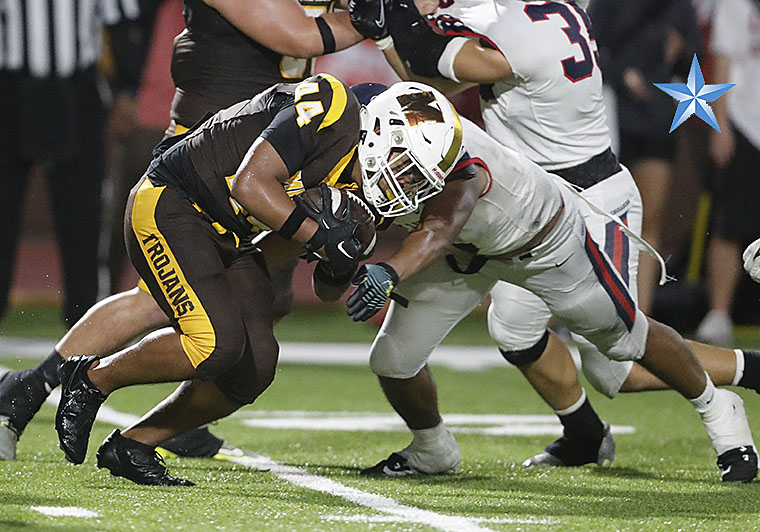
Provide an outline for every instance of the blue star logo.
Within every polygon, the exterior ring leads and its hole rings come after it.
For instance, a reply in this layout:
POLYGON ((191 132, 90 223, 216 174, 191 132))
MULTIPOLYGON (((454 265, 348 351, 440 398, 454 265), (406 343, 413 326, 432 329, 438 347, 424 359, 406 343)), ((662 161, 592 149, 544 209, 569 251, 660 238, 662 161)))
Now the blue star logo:
POLYGON ((720 132, 716 117, 708 103, 717 99, 736 84, 720 84, 706 85, 704 80, 698 60, 695 53, 686 84, 653 84, 658 88, 679 101, 670 130, 672 132, 692 115, 695 114, 710 126, 720 132))

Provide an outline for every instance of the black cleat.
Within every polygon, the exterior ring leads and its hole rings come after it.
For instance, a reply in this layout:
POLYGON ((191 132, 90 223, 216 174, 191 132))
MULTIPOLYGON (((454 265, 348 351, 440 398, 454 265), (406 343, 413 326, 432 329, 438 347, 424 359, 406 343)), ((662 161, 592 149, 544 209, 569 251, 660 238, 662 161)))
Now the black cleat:
POLYGON ((393 453, 386 459, 381 461, 374 466, 361 470, 360 474, 364 476, 379 476, 396 477, 417 475, 421 473, 410 465, 404 457, 397 453, 393 453))
POLYGON ((601 441, 597 444, 584 441, 574 440, 564 435, 547 446, 543 452, 524 461, 522 465, 528 467, 537 466, 564 467, 579 466, 592 463, 602 466, 605 462, 614 460, 616 444, 610 430, 610 426, 607 422, 603 422, 604 431, 601 441))
POLYGON ((183 457, 212 458, 218 453, 224 444, 224 440, 212 434, 207 426, 202 426, 179 435, 162 443, 160 447, 178 456, 183 457))
POLYGON ((163 459, 153 447, 121 435, 120 431, 116 429, 106 438, 97 452, 97 468, 107 468, 113 476, 120 476, 128 479, 138 484, 168 486, 192 486, 196 484, 189 480, 171 476, 163 459))
POLYGON ((16 432, 20 435, 47 398, 51 390, 42 375, 34 369, 12 370, 0 375, 0 415, 7 417, 16 432))
POLYGON ((721 471, 721 477, 724 482, 740 482, 747 483, 752 481, 756 476, 758 472, 758 456, 753 446, 745 446, 732 449, 721 454, 718 458, 717 463, 721 471))
POLYGON ((62 389, 61 397, 55 419, 55 427, 59 437, 59 446, 64 452, 67 460, 75 464, 81 464, 85 459, 89 438, 98 410, 106 398, 92 383, 87 375, 87 369, 99 358, 94 356, 76 356, 65 361, 60 370, 62 389))

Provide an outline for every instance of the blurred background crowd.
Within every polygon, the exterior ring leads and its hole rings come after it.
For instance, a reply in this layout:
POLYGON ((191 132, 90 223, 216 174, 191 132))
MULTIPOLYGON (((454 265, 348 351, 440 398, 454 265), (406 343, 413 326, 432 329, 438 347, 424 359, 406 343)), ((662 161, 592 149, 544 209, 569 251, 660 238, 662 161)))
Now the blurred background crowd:
MULTIPOLYGON (((98 299, 134 286, 137 278, 126 258, 121 228, 127 194, 151 160, 151 148, 161 140, 169 124, 169 111, 175 88, 171 73, 172 42, 185 26, 182 0, 148 2, 104 1, 87 29, 93 33, 86 39, 78 35, 68 46, 53 43, 51 35, 66 37, 65 21, 81 26, 84 14, 78 1, 9 0, 0 4, 0 223, 0 311, 6 313, 29 304, 61 305, 63 319, 70 326, 98 299), (46 42, 47 56, 31 44, 14 50, 14 38, 33 43, 35 38, 46 42)), ((741 274, 740 254, 747 244, 760 236, 760 98, 760 0, 592 0, 589 8, 607 89, 607 109, 617 154, 634 175, 645 203, 643 236, 660 250, 677 281, 657 287, 657 264, 644 254, 639 278, 641 307, 654 317, 710 343, 731 346, 734 324, 760 325, 760 287, 741 274), (669 134, 677 102, 652 84, 685 81, 696 52, 706 83, 736 83, 735 87, 712 105, 722 133, 693 118, 669 134), (751 20, 749 35, 735 34, 733 20, 751 20)), ((371 81, 389 84, 398 79, 374 44, 365 41, 346 50, 318 58, 314 71, 332 73, 349 84, 371 81)), ((296 304, 314 304, 308 264, 301 264, 294 280, 296 304)), ((479 106, 476 89, 453 98, 461 113, 478 122, 479 106)), ((395 232, 383 244, 392 248, 395 232)))

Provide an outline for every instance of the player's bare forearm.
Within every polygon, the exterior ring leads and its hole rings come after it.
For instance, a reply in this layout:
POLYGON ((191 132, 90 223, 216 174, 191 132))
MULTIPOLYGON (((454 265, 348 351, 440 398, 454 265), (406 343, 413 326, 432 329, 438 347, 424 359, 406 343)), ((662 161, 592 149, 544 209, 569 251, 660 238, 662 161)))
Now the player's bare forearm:
MULTIPOLYGON (((287 167, 275 149, 266 139, 258 138, 251 147, 241 163, 232 184, 231 195, 249 214, 272 229, 280 229, 295 209, 295 205, 284 190, 281 184, 289 178, 287 167)), ((308 241, 317 229, 317 223, 307 218, 293 235, 295 241, 303 243, 308 241)))
POLYGON ((326 14, 322 16, 328 23, 333 33, 336 44, 336 50, 342 50, 351 46, 363 40, 362 35, 357 32, 352 25, 347 11, 341 11, 326 14))
POLYGON ((410 80, 414 79, 414 75, 412 71, 406 68, 399 56, 394 47, 392 46, 383 50, 384 57, 397 75, 403 80, 410 80))
POLYGON ((454 71, 458 79, 463 82, 470 82, 474 84, 490 83, 511 79, 515 76, 510 64, 505 56, 498 50, 481 46, 473 39, 469 39, 456 56, 454 60, 454 71))
POLYGON ((451 246, 469 218, 482 191, 487 183, 488 177, 481 168, 477 176, 468 180, 458 180, 447 183, 442 192, 427 201, 424 208, 419 226, 404 239, 400 248, 386 263, 392 266, 402 280, 410 277, 424 268, 451 246))
MULTIPOLYGON (((284 55, 307 58, 323 55, 324 47, 321 35, 314 18, 308 16, 301 5, 295 0, 204 0, 204 2, 218 11, 231 23, 248 36, 271 50, 284 55)), ((333 33, 337 51, 360 41, 361 37, 352 27, 347 13, 332 13, 323 15, 333 33)))
POLYGON ((408 235, 402 243, 401 248, 391 257, 385 261, 397 272, 400 281, 407 279, 423 269, 443 253, 445 249, 453 243, 453 237, 445 227, 445 223, 437 224, 438 230, 432 227, 424 227, 416 230, 408 235))

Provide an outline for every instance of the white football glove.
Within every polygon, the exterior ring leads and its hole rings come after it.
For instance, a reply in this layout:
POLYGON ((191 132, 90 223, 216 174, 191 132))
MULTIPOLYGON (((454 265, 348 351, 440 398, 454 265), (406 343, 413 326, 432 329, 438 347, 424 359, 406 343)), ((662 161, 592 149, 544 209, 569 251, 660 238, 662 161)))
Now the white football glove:
POLYGON ((756 282, 760 283, 760 238, 749 245, 745 250, 742 256, 744 263, 744 268, 752 279, 756 282))

